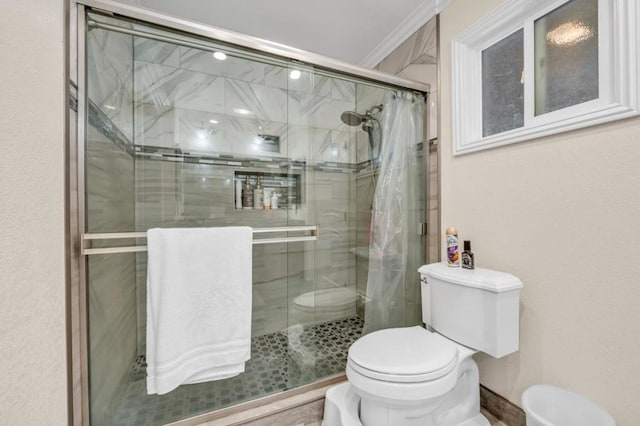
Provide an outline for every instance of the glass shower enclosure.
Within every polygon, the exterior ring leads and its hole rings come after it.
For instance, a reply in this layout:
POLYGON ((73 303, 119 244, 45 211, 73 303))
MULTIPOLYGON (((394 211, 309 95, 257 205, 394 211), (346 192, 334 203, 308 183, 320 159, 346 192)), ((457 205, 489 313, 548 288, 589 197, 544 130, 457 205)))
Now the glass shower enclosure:
MULTIPOLYGON (((419 98, 425 94, 372 79, 364 79, 276 55, 162 27, 136 19, 80 8, 80 47, 85 55, 79 84, 82 108, 79 143, 82 239, 85 270, 86 316, 80 330, 87 335, 87 399, 91 425, 165 424, 310 384, 344 373, 348 346, 362 334, 367 303, 367 283, 371 217, 381 144, 395 142, 382 140, 386 106, 395 94, 410 92, 419 98), (166 395, 147 395, 145 379, 146 259, 144 232, 151 228, 241 226, 265 230, 260 236, 273 242, 253 245, 252 338, 251 357, 243 374, 219 381, 182 386, 166 395)), ((396 311, 401 307, 402 325, 419 324, 420 304, 416 269, 424 260, 425 237, 412 231, 407 279, 399 300, 393 302, 396 311)), ((425 160, 410 172, 417 189, 408 203, 422 223, 425 201, 425 160)), ((414 156, 422 158, 422 120, 417 131, 414 156)))

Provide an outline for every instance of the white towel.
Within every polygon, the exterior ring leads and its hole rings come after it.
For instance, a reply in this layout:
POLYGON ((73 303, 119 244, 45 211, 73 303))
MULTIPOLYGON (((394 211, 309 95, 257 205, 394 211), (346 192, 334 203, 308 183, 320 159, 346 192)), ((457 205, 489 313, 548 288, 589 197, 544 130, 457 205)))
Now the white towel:
POLYGON ((147 394, 166 394, 180 385, 228 378, 244 372, 244 364, 250 357, 252 262, 252 227, 225 227, 221 228, 198 228, 150 229, 147 233, 148 257, 147 286, 147 394))

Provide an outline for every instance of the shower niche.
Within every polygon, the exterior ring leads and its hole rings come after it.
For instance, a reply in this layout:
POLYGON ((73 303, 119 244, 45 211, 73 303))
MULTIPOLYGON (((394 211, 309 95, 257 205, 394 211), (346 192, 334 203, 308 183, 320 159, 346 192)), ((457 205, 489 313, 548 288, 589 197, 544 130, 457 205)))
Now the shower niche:
POLYGON ((257 207, 252 203, 250 208, 243 206, 243 197, 254 197, 254 190, 259 186, 264 192, 264 197, 269 196, 270 198, 275 195, 277 202, 276 206, 269 202, 269 208, 266 210, 294 209, 298 207, 302 204, 302 174, 276 173, 257 171, 242 171, 234 171, 234 190, 235 210, 265 210, 264 205, 257 207))

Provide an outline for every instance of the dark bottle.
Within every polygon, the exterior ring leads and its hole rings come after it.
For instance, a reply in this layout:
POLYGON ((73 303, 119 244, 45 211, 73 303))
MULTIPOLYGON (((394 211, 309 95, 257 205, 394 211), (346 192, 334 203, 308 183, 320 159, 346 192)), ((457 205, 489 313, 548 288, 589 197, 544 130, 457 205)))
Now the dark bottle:
POLYGON ((242 209, 253 209, 253 201, 254 193, 253 189, 250 184, 249 176, 247 176, 244 184, 242 190, 242 209))
POLYGON ((471 251, 471 244, 469 240, 464 240, 464 249, 461 255, 462 268, 467 269, 475 269, 474 260, 474 255, 471 251))

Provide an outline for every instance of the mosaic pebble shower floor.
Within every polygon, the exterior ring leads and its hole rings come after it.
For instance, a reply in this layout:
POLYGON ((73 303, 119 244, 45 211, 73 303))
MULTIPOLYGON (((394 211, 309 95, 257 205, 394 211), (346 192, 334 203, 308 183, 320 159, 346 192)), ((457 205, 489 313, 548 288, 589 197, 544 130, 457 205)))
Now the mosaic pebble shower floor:
POLYGON ((362 334, 363 322, 358 316, 346 319, 307 326, 295 325, 283 331, 252 338, 251 358, 246 364, 245 372, 238 376, 220 381, 181 386, 166 395, 146 395, 146 365, 142 356, 137 359, 123 392, 121 402, 112 417, 100 423, 119 426, 160 425, 240 403, 307 384, 328 376, 344 372, 349 346, 362 334))

